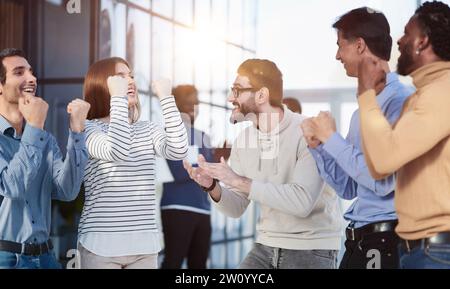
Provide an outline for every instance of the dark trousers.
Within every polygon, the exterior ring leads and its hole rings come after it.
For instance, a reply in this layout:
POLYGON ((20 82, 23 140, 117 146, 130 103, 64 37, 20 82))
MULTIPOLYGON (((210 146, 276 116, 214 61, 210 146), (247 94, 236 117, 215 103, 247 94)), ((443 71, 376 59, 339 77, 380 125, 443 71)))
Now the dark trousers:
POLYGON ((165 246, 163 263, 161 269, 180 269, 185 258, 187 258, 187 264, 189 269, 206 269, 206 265, 209 253, 211 238, 211 224, 209 215, 180 210, 162 210, 161 214, 165 246))
POLYGON ((347 239, 345 243, 346 250, 339 266, 340 269, 399 269, 399 257, 398 250, 399 238, 393 230, 388 232, 373 233, 366 235, 364 235, 362 239, 353 241, 347 239))

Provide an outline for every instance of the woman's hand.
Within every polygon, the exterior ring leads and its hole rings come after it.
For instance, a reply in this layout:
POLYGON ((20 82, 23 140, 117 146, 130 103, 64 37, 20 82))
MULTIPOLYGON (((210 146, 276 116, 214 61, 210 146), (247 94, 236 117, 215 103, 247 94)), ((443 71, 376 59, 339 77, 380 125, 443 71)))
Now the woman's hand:
POLYGON ((108 89, 111 96, 123 96, 123 97, 127 96, 128 92, 128 81, 127 79, 120 76, 109 76, 107 80, 108 89))
POLYGON ((170 79, 159 79, 161 80, 154 81, 152 84, 152 90, 154 94, 158 96, 159 99, 172 95, 172 84, 170 79))

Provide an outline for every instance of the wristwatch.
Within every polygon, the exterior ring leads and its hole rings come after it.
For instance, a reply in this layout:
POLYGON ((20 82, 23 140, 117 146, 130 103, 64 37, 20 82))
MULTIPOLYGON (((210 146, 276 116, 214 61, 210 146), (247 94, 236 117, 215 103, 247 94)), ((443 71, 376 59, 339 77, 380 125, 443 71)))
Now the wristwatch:
POLYGON ((213 179, 213 183, 212 184, 209 188, 201 186, 199 187, 201 187, 203 191, 208 193, 214 190, 216 186, 218 181, 217 179, 213 179))

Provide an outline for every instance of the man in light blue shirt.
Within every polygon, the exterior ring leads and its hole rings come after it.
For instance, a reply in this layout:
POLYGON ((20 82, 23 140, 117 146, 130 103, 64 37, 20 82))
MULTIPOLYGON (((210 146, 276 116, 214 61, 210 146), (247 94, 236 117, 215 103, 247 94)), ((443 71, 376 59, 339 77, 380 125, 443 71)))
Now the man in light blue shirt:
MULTIPOLYGON (((378 182, 372 178, 366 164, 362 150, 360 132, 359 111, 355 111, 351 120, 349 132, 346 140, 336 132, 336 123, 329 113, 322 112, 317 118, 306 120, 302 126, 312 154, 315 159, 321 175, 328 184, 333 187, 337 194, 345 200, 355 200, 344 216, 351 223, 346 231, 346 251, 339 268, 398 268, 398 257, 397 250, 398 238, 394 231, 397 219, 394 206, 395 175, 378 182), (367 252, 375 248, 380 254, 380 262, 370 262, 373 256, 367 252)), ((367 7, 363 7, 349 12, 341 17, 333 26, 338 31, 338 51, 335 58, 343 63, 349 77, 358 77, 358 64, 364 56, 372 56, 382 59, 384 68, 387 73, 386 86, 378 88, 378 102, 387 119, 393 126, 400 115, 405 99, 414 92, 400 83, 397 74, 389 72, 388 63, 392 46, 389 24, 383 14, 367 7)))
POLYGON ((51 199, 70 201, 77 197, 79 191, 88 157, 85 145, 84 124, 90 105, 81 100, 73 100, 66 109, 70 115, 70 133, 65 161, 63 161, 60 150, 54 137, 43 129, 49 105, 42 99, 35 96, 37 83, 30 66, 20 50, 6 49, 0 52, 0 195, 2 199, 0 206, 0 268, 61 268, 52 250, 52 245, 49 240, 51 216, 51 199))

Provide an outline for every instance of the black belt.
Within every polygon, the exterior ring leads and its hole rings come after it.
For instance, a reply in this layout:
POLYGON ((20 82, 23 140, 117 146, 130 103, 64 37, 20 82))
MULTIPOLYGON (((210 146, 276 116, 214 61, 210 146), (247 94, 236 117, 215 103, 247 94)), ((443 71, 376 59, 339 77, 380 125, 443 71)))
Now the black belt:
POLYGON ((415 249, 415 248, 423 246, 426 247, 430 245, 449 245, 450 243, 450 232, 442 232, 432 237, 416 240, 401 240, 400 245, 403 249, 407 251, 408 253, 415 249))
POLYGON ((366 235, 374 233, 386 232, 395 231, 395 227, 396 227, 398 223, 396 219, 395 221, 387 221, 369 224, 359 228, 355 228, 351 226, 347 227, 346 230, 346 236, 347 240, 356 241, 360 240, 362 239, 364 235, 366 235))
POLYGON ((46 242, 41 244, 25 244, 8 241, 6 241, 0 240, 0 251, 4 251, 23 255, 34 256, 38 256, 47 253, 53 249, 53 245, 50 239, 46 242))

